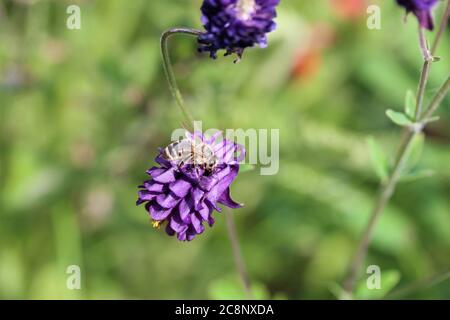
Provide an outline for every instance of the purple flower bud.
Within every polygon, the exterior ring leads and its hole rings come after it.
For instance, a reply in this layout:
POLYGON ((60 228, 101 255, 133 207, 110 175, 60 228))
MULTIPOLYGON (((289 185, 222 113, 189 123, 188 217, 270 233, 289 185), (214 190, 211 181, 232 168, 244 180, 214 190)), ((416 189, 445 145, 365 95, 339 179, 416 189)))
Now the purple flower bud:
POLYGON ((432 8, 437 4, 438 0, 397 0, 397 3, 401 6, 405 7, 407 13, 412 12, 418 19, 421 26, 429 30, 433 30, 434 28, 433 18, 431 14, 432 8))
POLYGON ((214 60, 217 56, 217 51, 221 49, 226 49, 226 55, 234 53, 241 57, 245 48, 252 47, 256 44, 263 48, 267 46, 267 39, 266 34, 272 31, 277 27, 273 20, 276 16, 276 7, 280 0, 204 0, 203 4, 201 8, 202 14, 202 22, 207 32, 198 37, 200 52, 208 51, 214 60))
POLYGON ((170 235, 176 235, 180 241, 192 241, 197 234, 201 234, 205 229, 204 222, 211 226, 215 223, 212 214, 214 210, 221 212, 220 204, 233 208, 238 208, 242 206, 231 199, 230 194, 230 186, 239 171, 239 163, 245 156, 245 150, 242 146, 228 140, 216 141, 221 132, 207 140, 201 133, 187 134, 187 138, 170 145, 166 148, 161 150, 155 160, 159 165, 150 169, 146 172, 151 178, 139 186, 137 205, 144 204, 153 221, 153 226, 157 228, 166 222, 166 232, 170 235), (192 143, 193 149, 182 148, 187 145, 192 143), (187 150, 193 150, 192 154, 187 150))

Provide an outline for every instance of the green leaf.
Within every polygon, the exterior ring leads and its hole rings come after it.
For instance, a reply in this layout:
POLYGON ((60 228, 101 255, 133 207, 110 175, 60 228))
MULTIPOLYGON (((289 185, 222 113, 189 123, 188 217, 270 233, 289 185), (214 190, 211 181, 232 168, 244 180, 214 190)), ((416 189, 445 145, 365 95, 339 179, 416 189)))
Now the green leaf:
POLYGON ((405 113, 408 117, 412 119, 415 117, 416 107, 416 98, 414 93, 412 90, 408 90, 406 95, 405 102, 405 113))
POLYGON ((382 182, 386 181, 389 175, 389 167, 387 158, 385 154, 379 145, 373 137, 368 137, 367 142, 369 149, 371 161, 373 167, 377 175, 382 182))
POLYGON ((398 283, 400 279, 400 273, 396 270, 389 270, 385 271, 381 270, 380 277, 381 275, 380 285, 380 289, 369 289, 369 286, 367 284, 367 279, 373 275, 367 274, 365 278, 359 283, 355 292, 355 299, 381 299, 387 295, 398 283))
POLYGON ((441 59, 441 57, 435 56, 434 56, 432 61, 435 62, 439 62, 441 59))
POLYGON ((439 121, 440 119, 440 117, 438 116, 433 116, 435 117, 431 117, 423 120, 424 123, 427 124, 433 122, 439 121))
POLYGON ((436 172, 434 170, 428 169, 422 169, 420 170, 414 171, 409 173, 402 176, 400 180, 402 182, 411 182, 426 178, 428 178, 434 176, 436 172))
POLYGON ((413 125, 413 123, 408 117, 408 116, 403 113, 394 111, 390 109, 386 111, 386 114, 391 121, 400 126, 409 126, 413 125))

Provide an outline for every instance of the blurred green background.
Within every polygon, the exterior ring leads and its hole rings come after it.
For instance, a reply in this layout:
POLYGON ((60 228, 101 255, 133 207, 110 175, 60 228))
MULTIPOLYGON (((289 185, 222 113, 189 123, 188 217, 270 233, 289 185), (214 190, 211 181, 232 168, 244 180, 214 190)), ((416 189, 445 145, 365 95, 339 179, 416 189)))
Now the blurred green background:
MULTIPOLYGON (((180 126, 181 115, 171 97, 163 73, 159 49, 159 36, 165 29, 177 26, 200 28, 200 1, 94 0, 90 1, 0 0, 0 298, 102 298, 189 299, 245 297, 235 270, 223 215, 215 213, 216 225, 190 243, 181 243, 152 228, 144 208, 135 206, 137 187, 146 177, 145 170, 152 166, 158 147, 169 144, 171 131, 180 126), (71 264, 81 266, 82 290, 66 289, 66 268, 71 264), (78 4, 81 9, 81 30, 66 29, 67 5, 78 4)), ((177 79, 194 118, 204 120, 204 128, 280 128, 280 173, 262 177, 257 170, 241 174, 231 188, 234 199, 247 205, 233 212, 248 270, 258 298, 292 299, 333 298, 376 197, 378 181, 370 162, 366 139, 373 135, 388 154, 394 154, 401 131, 384 116, 387 108, 402 110, 406 90, 416 88, 422 60, 418 47, 414 17, 403 23, 404 12, 391 1, 354 0, 280 1, 277 31, 271 34, 269 48, 247 50, 241 63, 234 66, 232 56, 214 61, 197 52, 194 38, 174 37, 170 44, 177 79), (369 30, 366 26, 367 4, 381 5, 382 30, 369 30)), ((409 164, 412 169, 426 168, 436 171, 433 177, 399 184, 398 190, 379 223, 366 265, 378 264, 392 285, 398 288, 450 270, 450 110, 448 97, 440 111, 441 119, 426 130, 426 143, 421 160, 409 164)), ((450 40, 446 34, 439 53, 445 59, 433 66, 427 94, 428 101, 450 71, 450 40)), ((450 298, 450 281, 446 280, 434 285, 428 283, 402 298, 450 298)))

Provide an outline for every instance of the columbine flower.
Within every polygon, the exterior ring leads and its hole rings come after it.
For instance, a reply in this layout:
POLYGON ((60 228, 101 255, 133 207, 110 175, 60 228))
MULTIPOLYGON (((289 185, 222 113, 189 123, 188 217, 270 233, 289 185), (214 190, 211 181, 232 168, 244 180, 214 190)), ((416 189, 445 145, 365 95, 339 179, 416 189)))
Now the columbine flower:
POLYGON ((145 203, 145 208, 149 213, 156 229, 166 222, 166 232, 170 235, 176 234, 179 241, 191 241, 198 234, 202 234, 205 228, 203 224, 205 221, 210 227, 215 223, 212 214, 214 210, 221 212, 220 204, 233 208, 238 208, 242 206, 231 199, 230 194, 230 186, 237 175, 239 170, 239 163, 245 154, 243 147, 233 142, 224 139, 220 142, 216 142, 218 134, 207 140, 201 133, 187 133, 187 139, 194 141, 198 140, 210 147, 214 154, 215 164, 211 169, 191 163, 181 164, 167 158, 167 149, 161 149, 159 154, 155 159, 159 166, 150 168, 146 173, 152 178, 144 182, 139 188, 137 205, 145 203))
POLYGON ((267 46, 267 39, 266 34, 272 31, 277 27, 273 20, 276 16, 276 7, 280 0, 204 0, 203 4, 201 8, 202 14, 202 22, 207 32, 198 37, 200 52, 209 51, 212 58, 216 59, 218 50, 225 49, 227 55, 234 53, 240 58, 245 48, 252 47, 256 44, 263 48, 267 46))
POLYGON ((433 30, 434 26, 433 19, 431 12, 432 8, 437 4, 438 0, 397 0, 398 4, 406 8, 407 13, 412 12, 418 19, 421 26, 429 30, 433 30))

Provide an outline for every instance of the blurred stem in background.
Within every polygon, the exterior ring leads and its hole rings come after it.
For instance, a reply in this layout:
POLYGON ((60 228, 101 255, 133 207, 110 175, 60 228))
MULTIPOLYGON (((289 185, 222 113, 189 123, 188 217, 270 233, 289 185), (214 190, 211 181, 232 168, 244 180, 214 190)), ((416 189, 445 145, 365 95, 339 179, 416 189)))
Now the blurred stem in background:
POLYGON ((252 295, 250 278, 248 276, 240 247, 234 219, 231 211, 227 208, 225 211, 225 215, 227 226, 227 228, 230 239, 234 260, 236 268, 239 274, 245 290, 246 295, 248 299, 253 299, 253 295, 252 295))
POLYGON ((394 166, 386 183, 382 183, 378 199, 372 212, 368 223, 359 244, 356 252, 349 266, 346 277, 343 284, 343 299, 352 297, 358 274, 365 259, 375 227, 380 216, 395 191, 397 183, 401 177, 401 173, 408 158, 415 137, 420 134, 450 89, 450 78, 447 79, 424 112, 422 110, 423 99, 426 87, 428 81, 430 68, 432 63, 438 60, 434 58, 438 46, 447 26, 450 13, 450 0, 449 0, 442 19, 441 23, 431 50, 428 47, 423 28, 419 27, 419 43, 423 55, 424 61, 418 88, 416 104, 415 123, 410 127, 398 150, 394 166))
POLYGON ((173 35, 178 34, 182 34, 194 36, 198 37, 202 32, 199 30, 183 28, 173 28, 175 29, 170 29, 164 32, 161 37, 161 51, 162 55, 165 74, 167 78, 170 90, 180 109, 187 122, 188 129, 193 130, 192 125, 194 120, 190 113, 186 107, 180 91, 178 87, 171 63, 170 57, 168 49, 168 39, 173 35))
POLYGON ((446 280, 450 278, 450 271, 446 271, 446 272, 436 275, 424 280, 411 284, 407 285, 404 287, 394 291, 390 292, 385 298, 392 299, 401 298, 425 288, 429 288, 446 280))
MULTIPOLYGON (((189 111, 186 107, 180 91, 178 87, 171 63, 168 47, 168 40, 172 35, 181 34, 196 36, 202 35, 202 31, 193 29, 183 28, 173 28, 164 32, 161 37, 161 50, 165 74, 167 78, 170 90, 172 94, 183 114, 186 120, 185 125, 188 130, 193 130, 194 119, 189 111)), ((228 210, 225 210, 225 216, 227 225, 227 229, 231 244, 234 262, 238 273, 242 281, 247 298, 252 299, 251 286, 250 280, 247 273, 240 247, 237 232, 232 213, 228 210)))

